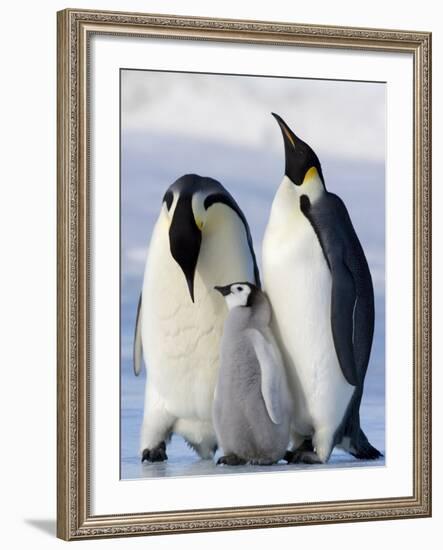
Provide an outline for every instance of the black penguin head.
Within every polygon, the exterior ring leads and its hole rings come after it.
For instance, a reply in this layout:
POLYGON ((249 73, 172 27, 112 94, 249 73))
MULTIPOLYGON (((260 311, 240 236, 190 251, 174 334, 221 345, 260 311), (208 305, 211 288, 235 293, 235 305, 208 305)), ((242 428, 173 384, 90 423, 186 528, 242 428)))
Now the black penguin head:
POLYGON ((221 293, 225 298, 229 309, 236 307, 251 307, 254 303, 255 299, 260 291, 254 284, 247 282, 236 282, 225 286, 215 286, 214 289, 221 293))
POLYGON ((316 154, 309 145, 296 136, 279 115, 272 113, 279 125, 283 136, 285 151, 285 175, 297 186, 302 186, 310 180, 312 176, 318 175, 324 187, 324 180, 321 165, 316 154))
POLYGON ((171 255, 180 267, 186 279, 191 299, 194 303, 194 282, 201 245, 205 232, 206 224, 211 218, 211 207, 216 204, 222 204, 236 212, 245 225, 245 231, 249 231, 247 222, 242 212, 232 197, 220 183, 214 179, 193 174, 183 176, 174 182, 167 190, 163 199, 164 207, 168 213, 170 222, 169 229, 169 242, 171 255))

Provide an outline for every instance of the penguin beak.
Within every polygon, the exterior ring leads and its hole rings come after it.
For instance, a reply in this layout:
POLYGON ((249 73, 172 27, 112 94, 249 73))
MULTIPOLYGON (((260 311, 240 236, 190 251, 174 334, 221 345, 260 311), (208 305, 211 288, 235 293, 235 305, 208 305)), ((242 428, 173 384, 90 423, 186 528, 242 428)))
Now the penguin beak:
POLYGON ((225 286, 214 286, 214 289, 221 293, 224 296, 226 296, 230 294, 231 292, 231 285, 227 285, 225 286))
POLYGON ((309 168, 313 166, 318 167, 319 174, 321 171, 319 161, 315 154, 308 144, 298 138, 279 115, 272 113, 279 125, 283 136, 285 152, 285 174, 294 184, 298 186, 302 184, 306 173, 309 168))
POLYGON ((169 241, 171 254, 180 267, 186 279, 191 299, 194 303, 194 280, 197 262, 200 250, 202 236, 200 230, 196 224, 192 208, 192 194, 179 197, 169 231, 169 241))
POLYGON ((286 153, 295 149, 298 138, 296 136, 285 122, 279 115, 275 113, 271 113, 278 123, 282 132, 285 148, 286 153))
POLYGON ((301 170, 296 166, 298 159, 298 155, 295 155, 296 150, 300 144, 296 136, 280 116, 273 112, 272 114, 278 123, 283 136, 285 152, 285 174, 293 183, 300 184, 301 170))

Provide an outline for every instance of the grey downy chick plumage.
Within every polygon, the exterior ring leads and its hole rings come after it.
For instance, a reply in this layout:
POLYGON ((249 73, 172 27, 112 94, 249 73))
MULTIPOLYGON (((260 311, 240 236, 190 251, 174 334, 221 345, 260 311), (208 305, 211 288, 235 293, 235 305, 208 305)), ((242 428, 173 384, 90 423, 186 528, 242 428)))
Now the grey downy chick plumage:
POLYGON ((289 440, 291 402, 281 355, 269 326, 271 318, 271 307, 264 293, 252 284, 243 282, 215 288, 225 297, 229 310, 225 323, 221 344, 220 366, 213 407, 213 422, 219 445, 223 450, 224 454, 217 463, 232 465, 249 463, 256 464, 273 464, 284 457, 289 440))

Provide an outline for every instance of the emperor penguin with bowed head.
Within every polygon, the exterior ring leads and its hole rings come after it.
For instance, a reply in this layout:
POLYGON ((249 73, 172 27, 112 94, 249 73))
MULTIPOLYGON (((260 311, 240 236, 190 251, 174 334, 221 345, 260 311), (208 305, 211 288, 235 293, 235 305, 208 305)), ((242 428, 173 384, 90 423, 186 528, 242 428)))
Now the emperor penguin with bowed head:
POLYGON ((291 401, 282 358, 270 328, 271 310, 269 303, 263 292, 254 285, 246 282, 236 282, 228 285, 215 287, 226 299, 229 312, 224 324, 224 330, 222 339, 220 364, 214 402, 213 419, 218 441, 223 450, 223 456, 218 460, 218 464, 236 465, 248 463, 264 465, 272 464, 285 457, 289 439, 291 401))
POLYGON ((360 459, 376 459, 382 454, 370 444, 360 425, 359 411, 372 343, 374 327, 374 298, 372 280, 366 258, 343 201, 336 195, 327 191, 319 159, 311 147, 294 134, 280 116, 273 114, 283 134, 286 161, 285 174, 274 199, 263 243, 263 273, 264 285, 273 309, 274 329, 283 354, 293 399, 293 407, 291 432, 293 460, 312 463, 327 462, 335 444, 360 459))
POLYGON ((251 235, 245 216, 233 198, 219 182, 213 179, 191 174, 179 178, 166 191, 150 243, 137 315, 134 343, 134 365, 135 375, 140 372, 143 355, 147 369, 144 416, 142 425, 140 450, 142 461, 155 462, 167 459, 166 446, 172 433, 181 435, 202 459, 211 458, 216 450, 217 442, 212 421, 213 398, 219 363, 220 340, 227 311, 223 298, 212 289, 218 284, 227 284, 234 280, 243 280, 260 285, 259 276, 251 235))

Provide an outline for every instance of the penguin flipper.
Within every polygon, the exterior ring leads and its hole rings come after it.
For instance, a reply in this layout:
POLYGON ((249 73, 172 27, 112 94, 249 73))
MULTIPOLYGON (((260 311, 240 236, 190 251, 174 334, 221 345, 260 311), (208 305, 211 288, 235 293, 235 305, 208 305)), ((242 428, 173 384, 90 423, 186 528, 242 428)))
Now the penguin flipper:
POLYGON ((349 384, 356 386, 362 383, 368 363, 373 333, 373 294, 371 277, 365 256, 345 206, 339 197, 331 193, 327 193, 313 205, 307 196, 303 195, 300 199, 300 208, 311 224, 317 236, 332 276, 331 305, 331 325, 336 353, 344 376, 349 384))
POLYGON ((141 314, 142 294, 140 294, 137 309, 135 327, 134 335, 133 352, 133 365, 134 373, 137 377, 140 373, 142 364, 142 350, 141 327, 141 314))
POLYGON ((351 273, 345 263, 338 263, 331 269, 332 273, 331 308, 331 323, 334 345, 343 374, 349 384, 357 387, 359 380, 355 362, 353 345, 354 323, 354 314, 357 300, 354 281, 351 273))
POLYGON ((280 424, 283 419, 283 413, 281 403, 281 395, 284 382, 283 378, 284 374, 282 361, 277 351, 271 343, 267 341, 259 331, 255 329, 249 329, 249 335, 258 361, 260 366, 261 378, 261 392, 271 421, 275 424, 280 424))

